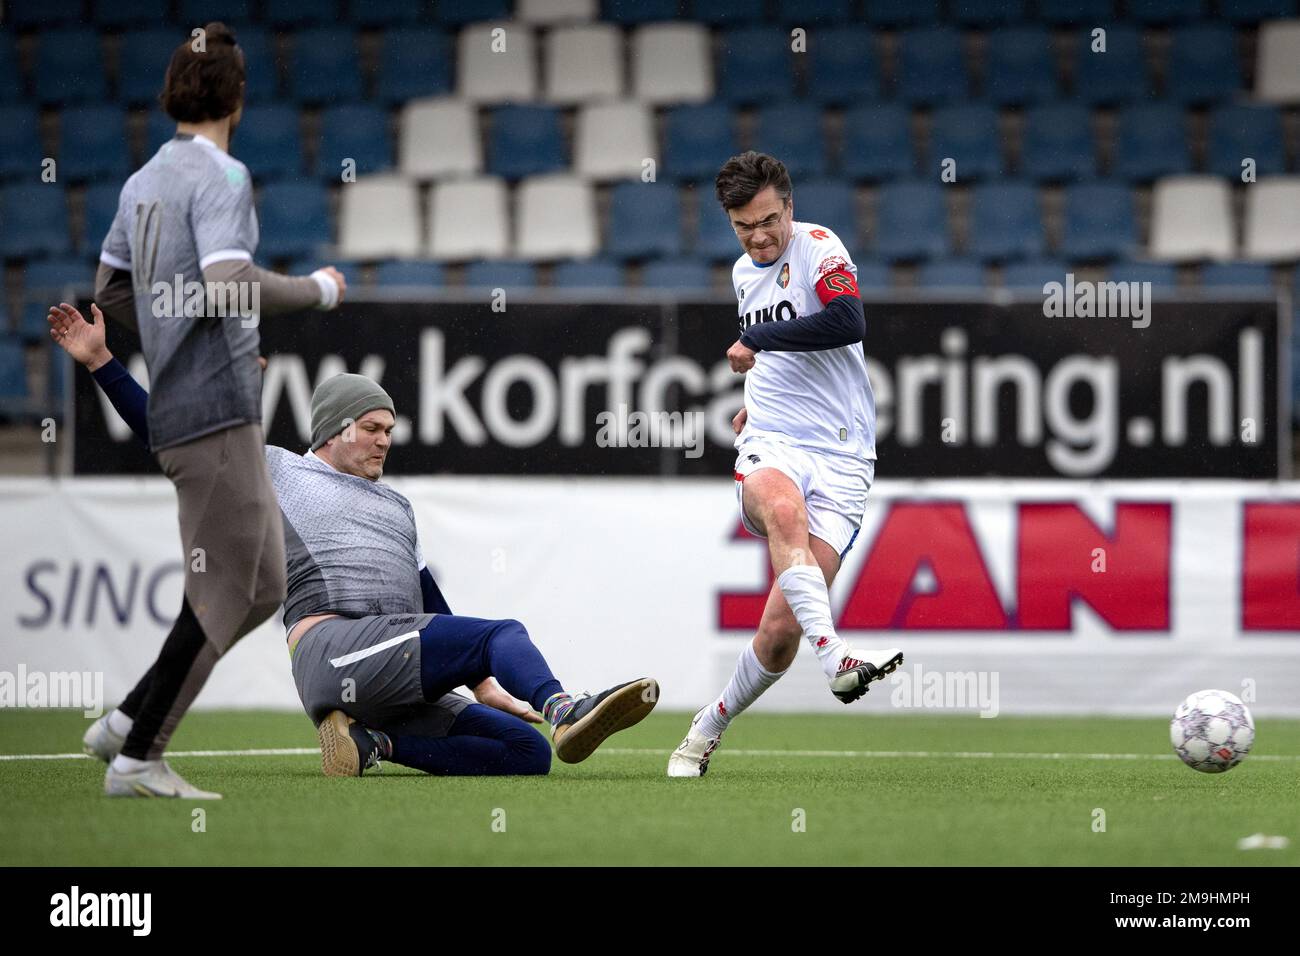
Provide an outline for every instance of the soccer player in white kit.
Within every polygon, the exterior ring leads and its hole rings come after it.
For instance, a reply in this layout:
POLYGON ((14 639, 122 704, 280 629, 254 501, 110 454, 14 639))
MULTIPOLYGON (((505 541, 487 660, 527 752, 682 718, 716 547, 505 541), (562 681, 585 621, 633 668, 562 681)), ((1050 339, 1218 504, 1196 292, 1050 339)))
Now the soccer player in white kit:
POLYGON ((904 655, 896 648, 869 650, 851 648, 835 631, 827 591, 860 527, 875 466, 875 408, 862 345, 866 321, 856 285, 856 268, 840 239, 826 227, 794 220, 791 179, 784 164, 772 156, 750 151, 728 160, 716 179, 716 192, 744 251, 732 268, 742 335, 726 352, 733 371, 746 374, 744 406, 732 421, 737 433, 735 479, 745 529, 767 538, 773 571, 777 576, 757 632, 720 696, 694 716, 687 736, 669 758, 669 777, 702 777, 726 727, 791 666, 802 637, 813 650, 834 695, 847 705, 900 665, 904 655))

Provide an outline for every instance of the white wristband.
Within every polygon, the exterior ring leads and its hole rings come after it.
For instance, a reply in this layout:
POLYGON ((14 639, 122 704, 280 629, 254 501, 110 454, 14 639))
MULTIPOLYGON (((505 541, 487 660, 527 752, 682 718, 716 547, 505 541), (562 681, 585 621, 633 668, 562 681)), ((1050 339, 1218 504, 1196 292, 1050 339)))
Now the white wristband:
POLYGON ((318 285, 321 296, 316 308, 323 310, 331 310, 337 307, 339 299, 339 288, 337 283, 324 269, 314 271, 310 275, 318 285))

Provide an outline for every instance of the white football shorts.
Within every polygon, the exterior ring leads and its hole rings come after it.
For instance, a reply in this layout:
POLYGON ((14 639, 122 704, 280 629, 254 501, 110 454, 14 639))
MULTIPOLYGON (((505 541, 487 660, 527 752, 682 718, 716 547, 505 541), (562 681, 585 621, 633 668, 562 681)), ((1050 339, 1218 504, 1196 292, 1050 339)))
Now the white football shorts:
POLYGON ((755 536, 764 537, 752 524, 743 507, 743 482, 750 474, 763 468, 774 468, 789 477, 803 495, 810 533, 830 544, 842 558, 848 553, 858 533, 865 510, 867 496, 874 479, 875 462, 850 456, 820 453, 762 437, 751 437, 740 444, 734 468, 737 498, 744 527, 755 536))

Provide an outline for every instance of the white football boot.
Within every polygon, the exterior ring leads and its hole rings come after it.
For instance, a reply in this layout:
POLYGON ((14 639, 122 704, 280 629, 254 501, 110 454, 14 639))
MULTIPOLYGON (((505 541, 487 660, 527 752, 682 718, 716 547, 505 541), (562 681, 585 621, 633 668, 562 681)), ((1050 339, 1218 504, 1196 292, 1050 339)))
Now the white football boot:
POLYGON ((864 695, 868 690, 871 682, 880 680, 897 669, 903 660, 903 653, 898 648, 876 649, 871 650, 850 648, 841 660, 835 677, 830 680, 830 687, 835 697, 845 704, 851 703, 864 695))
POLYGON ((699 730, 698 726, 705 710, 701 710, 693 718, 687 735, 670 757, 667 769, 668 777, 701 777, 706 773, 711 755, 720 743, 720 737, 710 738, 699 730))
POLYGON ((83 737, 83 752, 106 763, 110 763, 120 753, 125 742, 125 737, 114 733, 109 724, 109 714, 104 714, 90 726, 83 737))
POLYGON ((163 760, 148 761, 147 766, 137 771, 117 772, 110 763, 105 776, 104 791, 110 797, 148 797, 175 798, 191 800, 208 800, 221 799, 221 794, 199 790, 187 782, 163 760))

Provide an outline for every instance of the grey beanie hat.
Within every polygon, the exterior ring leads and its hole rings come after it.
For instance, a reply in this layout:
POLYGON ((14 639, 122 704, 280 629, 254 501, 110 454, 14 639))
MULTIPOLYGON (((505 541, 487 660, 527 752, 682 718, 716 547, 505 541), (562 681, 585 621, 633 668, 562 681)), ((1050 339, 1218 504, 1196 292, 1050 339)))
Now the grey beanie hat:
POLYGON ((320 384, 313 393, 311 403, 311 447, 313 451, 324 445, 327 440, 338 434, 349 424, 368 412, 377 409, 385 409, 395 415, 394 405, 388 393, 374 381, 360 374, 342 373, 320 384))

